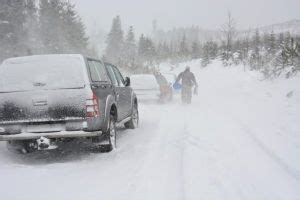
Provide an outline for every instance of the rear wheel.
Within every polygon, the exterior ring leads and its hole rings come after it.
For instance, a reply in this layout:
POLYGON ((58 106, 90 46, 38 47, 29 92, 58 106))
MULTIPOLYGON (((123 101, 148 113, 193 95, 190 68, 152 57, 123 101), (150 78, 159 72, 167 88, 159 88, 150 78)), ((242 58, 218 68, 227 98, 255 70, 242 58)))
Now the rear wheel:
MULTIPOLYGON (((109 152, 113 151, 116 147, 116 142, 117 144, 116 137, 116 121, 114 116, 112 115, 111 115, 108 122, 108 128, 107 130, 104 134, 104 143, 100 142, 100 146, 99 144, 98 149, 100 152, 109 152)), ((101 140, 103 140, 102 138, 101 140)))
POLYGON ((116 122, 114 116, 111 115, 110 117, 109 126, 108 132, 107 134, 109 138, 108 137, 109 143, 109 147, 110 151, 114 150, 115 149, 117 145, 116 146, 117 142, 116 133, 117 133, 116 128, 116 122))
POLYGON ((103 136, 92 138, 92 142, 96 145, 94 146, 93 146, 91 150, 97 153, 104 153, 114 151, 112 150, 116 149, 117 140, 116 136, 117 132, 116 125, 116 120, 113 114, 111 114, 107 122, 107 131, 104 131, 102 135, 103 136))
POLYGON ((139 117, 138 106, 135 104, 134 108, 133 106, 133 111, 130 121, 129 120, 126 124, 125 122, 125 127, 129 129, 133 129, 138 128, 139 121, 139 117))

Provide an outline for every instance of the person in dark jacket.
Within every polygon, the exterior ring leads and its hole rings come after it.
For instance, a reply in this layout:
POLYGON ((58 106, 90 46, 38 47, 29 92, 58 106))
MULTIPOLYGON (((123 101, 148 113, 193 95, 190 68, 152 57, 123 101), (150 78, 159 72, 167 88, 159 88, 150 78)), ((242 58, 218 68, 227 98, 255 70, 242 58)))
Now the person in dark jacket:
POLYGON ((198 86, 195 76, 190 70, 190 67, 186 67, 185 71, 184 71, 178 75, 176 82, 177 83, 181 81, 182 83, 182 87, 181 94, 182 102, 188 104, 190 104, 192 100, 192 88, 195 87, 195 91, 197 90, 198 86))

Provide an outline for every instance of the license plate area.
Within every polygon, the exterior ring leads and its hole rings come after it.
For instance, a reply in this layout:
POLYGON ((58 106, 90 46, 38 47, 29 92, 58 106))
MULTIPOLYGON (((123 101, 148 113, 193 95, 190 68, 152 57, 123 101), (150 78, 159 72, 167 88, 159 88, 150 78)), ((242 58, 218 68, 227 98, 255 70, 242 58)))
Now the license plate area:
POLYGON ((35 124, 31 125, 27 125, 25 128, 27 130, 23 131, 29 133, 33 133, 56 132, 65 131, 65 124, 35 124))

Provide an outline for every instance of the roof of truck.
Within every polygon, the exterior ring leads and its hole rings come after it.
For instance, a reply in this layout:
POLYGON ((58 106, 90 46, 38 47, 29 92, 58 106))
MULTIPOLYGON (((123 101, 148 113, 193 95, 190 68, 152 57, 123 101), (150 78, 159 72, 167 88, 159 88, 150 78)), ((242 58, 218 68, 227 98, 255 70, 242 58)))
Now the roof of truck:
POLYGON ((35 55, 31 56, 17 57, 7 59, 3 61, 3 64, 11 64, 31 62, 43 60, 51 60, 57 58, 61 59, 64 58, 78 58, 82 60, 84 59, 84 56, 80 54, 49 54, 47 55, 35 55))

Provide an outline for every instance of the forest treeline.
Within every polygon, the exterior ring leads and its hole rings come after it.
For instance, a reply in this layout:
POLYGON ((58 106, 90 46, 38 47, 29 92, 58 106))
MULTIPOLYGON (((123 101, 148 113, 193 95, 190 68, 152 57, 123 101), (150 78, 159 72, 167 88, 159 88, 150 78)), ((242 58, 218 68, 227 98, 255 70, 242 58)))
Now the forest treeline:
POLYGON ((101 55, 92 47, 97 45, 90 42, 86 33, 86 29, 75 7, 70 1, 62 0, 2 0, 0 7, 0 61, 9 57, 42 54, 80 53, 89 56, 102 58, 127 70, 135 73, 148 72, 163 62, 169 62, 173 64, 193 59, 201 59, 201 67, 206 67, 215 59, 222 60, 224 66, 243 65, 253 70, 259 70, 267 77, 275 77, 283 73, 288 76, 300 70, 300 37, 287 32, 278 33, 273 31, 263 32, 258 29, 242 33, 237 31, 235 22, 229 13, 226 21, 219 32, 207 31, 205 38, 199 38, 199 28, 195 27, 187 28, 179 28, 165 32, 158 30, 154 23, 153 33, 136 35, 133 26, 123 29, 120 15, 112 20, 112 26, 106 38, 106 48, 101 55))
POLYGON ((87 38, 85 27, 79 15, 75 9, 75 6, 68 1, 58 0, 42 0, 38 1, 34 0, 1 0, 0 11, 0 60, 14 56, 20 56, 38 54, 50 54, 75 53, 94 54, 93 50, 89 49, 88 44, 88 36, 87 38))
POLYGON ((293 35, 289 32, 274 33, 274 31, 266 32, 260 32, 259 29, 240 33, 236 29, 234 20, 229 13, 227 22, 223 26, 218 39, 215 37, 206 41, 198 39, 197 34, 197 28, 193 27, 189 29, 177 29, 167 33, 171 36, 167 39, 161 41, 159 31, 147 37, 143 33, 136 39, 132 25, 125 35, 122 29, 121 20, 119 16, 115 17, 113 20, 111 29, 107 39, 107 45, 104 58, 110 62, 117 64, 135 72, 148 71, 155 66, 162 62, 169 62, 174 64, 193 59, 201 59, 201 67, 206 67, 215 59, 221 60, 224 66, 239 65, 243 65, 253 70, 259 70, 267 77, 276 77, 283 73, 288 77, 300 70, 300 36, 293 35))

